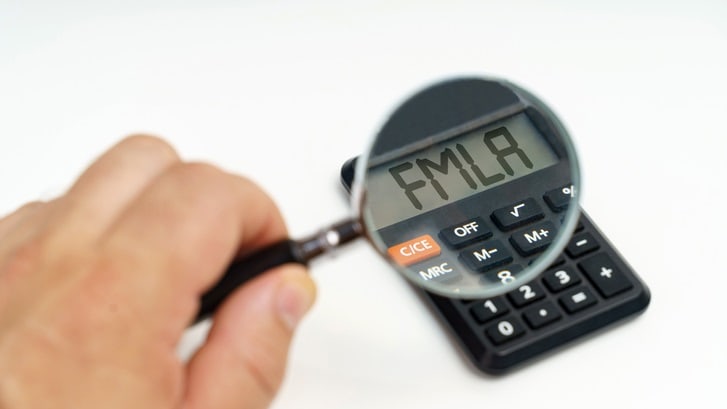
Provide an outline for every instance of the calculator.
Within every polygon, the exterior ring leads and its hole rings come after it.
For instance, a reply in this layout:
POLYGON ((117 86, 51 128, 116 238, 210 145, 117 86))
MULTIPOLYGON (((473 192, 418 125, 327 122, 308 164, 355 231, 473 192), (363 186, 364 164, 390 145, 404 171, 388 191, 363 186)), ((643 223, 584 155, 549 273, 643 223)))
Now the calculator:
MULTIPOLYGON (((441 296, 414 286, 432 306, 476 368, 488 374, 502 374, 535 358, 615 322, 640 313, 646 309, 650 301, 650 292, 644 283, 582 209, 577 226, 562 254, 538 277, 503 295, 482 299, 463 299, 441 296)), ((518 231, 533 232, 542 229, 543 219, 549 220, 565 211, 569 202, 568 184, 558 188, 531 192, 508 205, 477 217, 475 221, 478 231, 493 231, 511 238, 510 243, 518 252, 529 251, 527 240, 518 244, 518 231)), ((341 170, 341 179, 345 188, 350 192, 355 174, 355 158, 346 161, 341 170)), ((457 227, 465 229, 468 223, 463 223, 457 227)), ((447 241, 446 231, 439 235, 447 241)))

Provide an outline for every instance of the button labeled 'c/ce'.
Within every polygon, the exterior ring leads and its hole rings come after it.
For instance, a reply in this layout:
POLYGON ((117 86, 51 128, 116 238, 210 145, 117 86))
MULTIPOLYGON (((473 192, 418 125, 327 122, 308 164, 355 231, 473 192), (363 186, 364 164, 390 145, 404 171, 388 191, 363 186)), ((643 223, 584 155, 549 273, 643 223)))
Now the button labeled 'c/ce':
POLYGON ((396 245, 389 247, 388 252, 389 256, 397 263, 403 266, 407 266, 437 256, 441 253, 441 249, 438 244, 430 235, 426 234, 396 245))

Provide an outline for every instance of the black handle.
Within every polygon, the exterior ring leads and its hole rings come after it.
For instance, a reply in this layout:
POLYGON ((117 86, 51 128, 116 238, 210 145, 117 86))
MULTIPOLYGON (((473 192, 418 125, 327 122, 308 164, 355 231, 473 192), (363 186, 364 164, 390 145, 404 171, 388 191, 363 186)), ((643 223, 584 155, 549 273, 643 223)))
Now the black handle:
POLYGON ((228 268, 221 280, 212 288, 201 297, 201 307, 194 322, 198 322, 213 314, 226 297, 242 284, 274 267, 288 263, 306 264, 306 260, 302 259, 299 249, 299 244, 293 240, 283 240, 262 249, 243 259, 234 261, 228 268))
POLYGON ((274 243, 242 259, 233 261, 219 282, 201 297, 201 306, 194 323, 198 322, 212 315, 227 296, 244 283, 274 267, 288 263, 296 263, 305 265, 313 258, 341 245, 349 242, 362 235, 362 228, 360 222, 356 219, 349 219, 342 222, 335 224, 313 236, 303 240, 297 241, 289 239, 274 243))

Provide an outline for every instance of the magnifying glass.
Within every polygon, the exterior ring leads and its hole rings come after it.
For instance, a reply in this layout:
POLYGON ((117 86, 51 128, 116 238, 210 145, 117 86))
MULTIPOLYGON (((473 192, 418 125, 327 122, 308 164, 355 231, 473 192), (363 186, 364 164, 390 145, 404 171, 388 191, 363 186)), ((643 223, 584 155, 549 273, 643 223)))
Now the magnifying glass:
POLYGON ((558 118, 541 100, 522 88, 504 80, 488 78, 455 78, 431 85, 404 100, 389 116, 374 139, 369 150, 357 158, 351 193, 355 216, 327 228, 307 239, 281 241, 231 264, 221 280, 202 297, 197 321, 211 315, 230 293, 250 279, 276 266, 290 262, 304 264, 319 255, 362 236, 411 283, 433 293, 452 298, 489 298, 512 290, 536 277, 556 261, 577 226, 579 212, 577 201, 580 184, 578 161, 571 138, 558 118))

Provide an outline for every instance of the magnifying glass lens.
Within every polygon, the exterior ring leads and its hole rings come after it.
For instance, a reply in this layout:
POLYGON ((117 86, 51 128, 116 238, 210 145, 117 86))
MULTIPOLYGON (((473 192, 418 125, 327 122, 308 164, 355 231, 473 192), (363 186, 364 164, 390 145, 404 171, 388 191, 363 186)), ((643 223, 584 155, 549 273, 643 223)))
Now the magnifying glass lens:
POLYGON ((543 103, 525 90, 501 80, 466 78, 439 83, 416 94, 404 102, 385 122, 366 157, 357 166, 360 213, 365 232, 378 251, 414 284, 441 295, 464 298, 482 298, 500 294, 528 282, 556 261, 576 225, 578 216, 577 196, 579 181, 578 165, 573 144, 561 123, 543 103))

